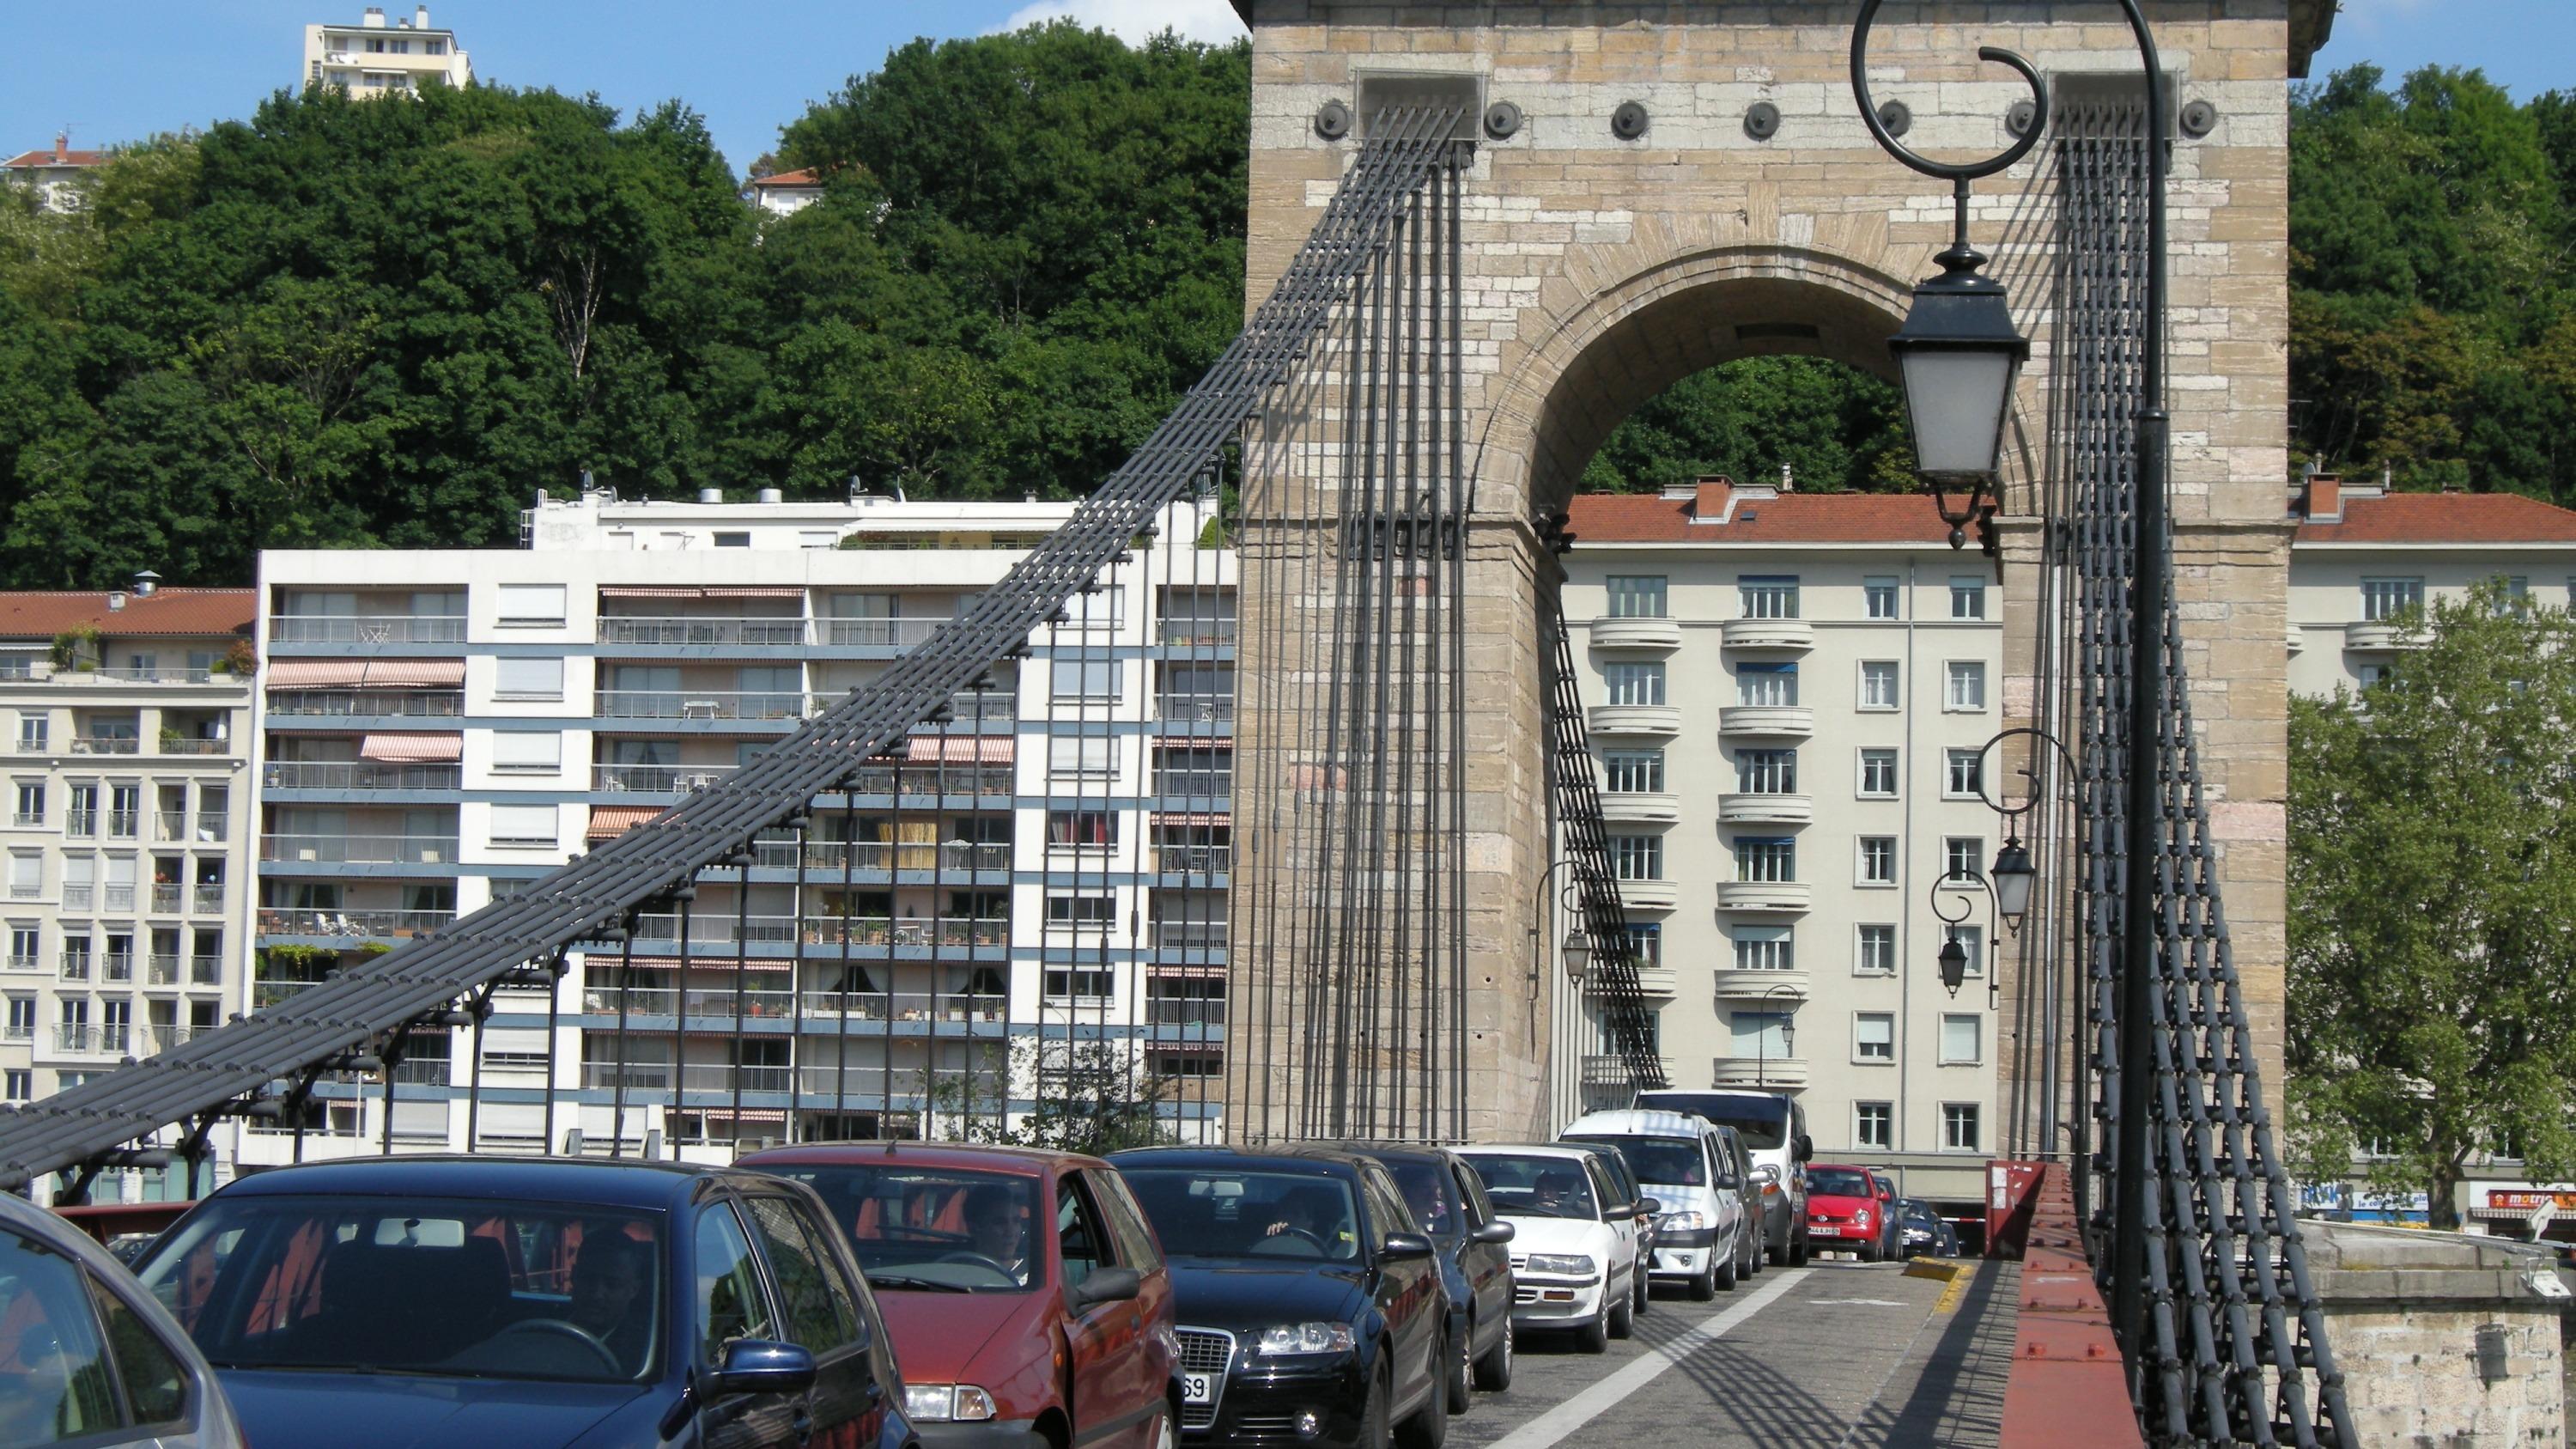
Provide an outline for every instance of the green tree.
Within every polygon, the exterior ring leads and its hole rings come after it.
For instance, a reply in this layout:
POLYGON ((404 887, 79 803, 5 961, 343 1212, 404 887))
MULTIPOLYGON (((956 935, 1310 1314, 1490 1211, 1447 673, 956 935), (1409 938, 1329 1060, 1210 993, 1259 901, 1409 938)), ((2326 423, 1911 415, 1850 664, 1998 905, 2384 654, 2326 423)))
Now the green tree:
POLYGON ((2477 1154, 2509 1141, 2539 1179, 2576 1174, 2576 819, 2569 796, 2576 775, 2576 623, 2565 608, 2520 608, 2492 583, 2399 621, 2413 639, 2391 679, 2324 701, 2293 699, 2290 724, 2287 1047, 2289 1120, 2305 1172, 2328 1178, 2348 1171, 2356 1142, 2378 1142, 2391 1153, 2365 1165, 2375 1187, 2429 1192, 2436 1226, 2456 1226, 2453 1193, 2477 1154))
POLYGON ((1891 384, 1839 363, 1807 357, 1757 357, 1731 362, 1690 376, 1643 406, 1614 429, 1586 468, 1582 485, 1587 491, 1644 492, 1703 474, 1724 473, 1746 482, 1768 481, 1786 463, 1798 487, 1819 491, 1901 491, 1913 488, 1912 447, 1900 395, 1891 384))

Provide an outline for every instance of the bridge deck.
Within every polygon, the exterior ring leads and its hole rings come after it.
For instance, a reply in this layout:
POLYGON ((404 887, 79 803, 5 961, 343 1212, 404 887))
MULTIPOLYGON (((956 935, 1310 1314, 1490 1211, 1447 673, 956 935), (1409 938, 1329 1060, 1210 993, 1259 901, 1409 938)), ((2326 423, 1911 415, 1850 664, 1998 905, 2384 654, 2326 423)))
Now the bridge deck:
POLYGON ((1632 1337, 1598 1358, 1536 1335, 1524 1339, 1514 1388, 1503 1395, 1478 1395, 1471 1413, 1451 1422, 1449 1443, 1469 1449, 1551 1449, 1560 1444, 1614 1444, 1626 1449, 1724 1449, 1728 1446, 1991 1446, 1997 1442, 2017 1317, 2018 1262, 1979 1261, 1953 1294, 1942 1281, 1904 1276, 1900 1267, 1819 1258, 1806 1269, 1772 1268, 1710 1304, 1660 1294, 1632 1337))

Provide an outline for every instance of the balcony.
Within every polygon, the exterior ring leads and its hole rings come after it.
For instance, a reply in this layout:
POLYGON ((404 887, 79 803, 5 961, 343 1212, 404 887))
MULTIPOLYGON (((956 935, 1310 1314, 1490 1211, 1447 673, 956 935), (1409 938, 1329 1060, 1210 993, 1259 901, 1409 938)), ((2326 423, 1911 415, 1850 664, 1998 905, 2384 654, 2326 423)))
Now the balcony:
POLYGON ((1590 622, 1587 640, 1592 648, 1606 650, 1669 652, 1678 648, 1681 641, 1681 629, 1678 620, 1660 617, 1599 617, 1590 622))
POLYGON ((1194 997, 1156 997, 1148 996, 1146 1022, 1153 1026, 1181 1028, 1223 1028, 1227 1022, 1227 1004, 1225 1000, 1194 997))
MULTIPOLYGON (((1671 998, 1678 994, 1678 972, 1672 967, 1640 964, 1636 969, 1639 990, 1648 997, 1671 998)), ((1598 996, 1603 974, 1596 963, 1594 970, 1586 979, 1586 991, 1598 996)))
POLYGON ((1729 967, 1716 971, 1716 995, 1722 998, 1804 1002, 1808 999, 1811 989, 1810 973, 1793 970, 1737 969, 1729 967))
POLYGON ((94 960, 87 950, 77 952, 67 949, 60 956, 58 979, 65 981, 87 981, 93 978, 94 960))
POLYGON ((1158 719, 1167 723, 1220 723, 1233 721, 1236 701, 1232 694, 1202 693, 1164 693, 1157 698, 1158 719))
POLYGON ((1238 619, 1231 615, 1193 617, 1166 615, 1160 623, 1157 638, 1161 645, 1172 648, 1230 648, 1237 642, 1238 619))
POLYGON ((286 1001, 319 983, 315 981, 282 979, 257 981, 252 984, 252 1002, 254 1009, 264 1009, 286 1001))
POLYGON ((164 1052, 191 1040, 195 1029, 187 1025, 165 1024, 150 1024, 141 1029, 139 1047, 147 1055, 164 1052))
POLYGON ((795 617, 743 618, 637 617, 600 617, 595 624, 597 644, 663 647, 714 646, 781 647, 802 646, 808 639, 805 620, 795 617))
POLYGON ((821 642, 829 647, 910 648, 923 642, 952 619, 941 618, 834 618, 817 621, 821 626, 821 642))
POLYGON ((1211 876, 1229 874, 1231 866, 1231 847, 1226 845, 1157 844, 1153 848, 1153 872, 1162 875, 1211 876))
POLYGON ((892 767, 870 767, 854 772, 846 790, 854 796, 896 796, 899 784, 901 797, 960 796, 1008 797, 1014 794, 1014 772, 1009 768, 942 768, 925 764, 897 770, 892 767))
POLYGON ((453 836, 310 834, 265 834, 260 837, 261 861, 275 863, 336 864, 413 864, 432 865, 455 862, 457 858, 457 839, 453 836))
POLYGON ((344 791, 447 791, 461 788, 461 765, 452 764, 401 764, 360 761, 345 762, 275 761, 265 764, 263 774, 267 788, 344 791))
POLYGON ((1230 942, 1230 923, 1226 920, 1189 920, 1175 921, 1158 919, 1149 922, 1146 944, 1152 951, 1172 953, 1213 953, 1227 950, 1230 942))
POLYGON ((62 887, 61 904, 66 911, 86 912, 94 909, 95 887, 86 883, 67 883, 62 887))
POLYGON ((269 693, 266 710, 271 718, 298 719, 333 718, 453 718, 463 715, 462 691, 378 691, 302 690, 269 693))
POLYGON ((181 958, 175 953, 154 952, 148 955, 146 961, 146 987, 174 987, 180 983, 181 958))
POLYGON ((164 756, 197 757, 222 757, 234 753, 233 741, 221 738, 165 737, 158 742, 158 753, 164 756))
POLYGON ((1602 793, 1599 797, 1602 818, 1608 823, 1677 824, 1680 816, 1678 795, 1670 792, 1619 791, 1602 793))
POLYGON ((290 615, 270 617, 269 641, 272 645, 391 644, 463 644, 466 637, 466 618, 460 615, 401 615, 323 616, 290 615))
POLYGON ((1804 912, 1811 908, 1812 886, 1803 882, 1771 881, 1723 881, 1717 885, 1718 905, 1721 909, 1754 912, 1804 912))
POLYGON ((208 914, 221 913, 225 907, 225 887, 220 883, 198 884, 191 888, 191 911, 208 914))
MULTIPOLYGON (((1632 1079, 1625 1057, 1609 1054, 1591 1054, 1581 1058, 1582 1086, 1627 1086, 1632 1079)), ((1674 1058, 1657 1057, 1665 1081, 1676 1081, 1674 1058)))
POLYGON ((112 952, 100 956, 101 979, 104 983, 115 984, 129 983, 133 980, 135 959, 132 952, 112 952))
POLYGON ((898 1021, 943 1021, 953 1023, 992 1023, 1004 1020, 1005 998, 989 995, 935 995, 927 993, 879 993, 803 991, 799 1004, 804 1020, 836 1026, 842 1020, 879 1022, 898 1021))
POLYGON ((58 1024, 53 1035, 53 1045, 56 1052, 77 1053, 95 1052, 101 1049, 99 1029, 83 1024, 63 1023, 58 1024))
POLYGON ((190 971, 189 984, 193 986, 213 987, 221 985, 223 961, 221 957, 208 955, 191 956, 189 964, 190 971))
MULTIPOLYGON (((889 870, 946 873, 1011 870, 1013 848, 1008 843, 938 842, 823 842, 806 845, 801 855, 804 870, 820 872, 884 872, 889 870)), ((794 845, 784 842, 784 857, 772 868, 797 869, 798 857, 794 845)))
POLYGON ((1677 706, 1602 704, 1587 707, 1588 732, 1594 736, 1646 736, 1669 737, 1679 735, 1681 728, 1681 711, 1677 706))
POLYGON ((731 765, 701 765, 691 766, 606 764, 593 766, 592 789, 601 793, 680 794, 710 787, 737 768, 731 765))
POLYGON ((602 690, 595 696, 595 718, 674 720, 733 720, 791 722, 803 719, 809 698, 801 693, 713 691, 650 691, 602 690))
POLYGON ((794 1069, 786 1065, 760 1065, 688 1064, 681 1068, 682 1090, 715 1093, 731 1093, 738 1088, 745 1092, 787 1093, 793 1090, 794 1069))
POLYGON ((1724 621, 1721 627, 1721 644, 1728 649, 1746 651, 1804 651, 1813 647, 1815 630, 1810 622, 1794 618, 1739 618, 1724 621))
POLYGON ((71 753, 77 755, 139 755, 141 751, 141 738, 137 735, 93 735, 73 735, 69 741, 71 753))
POLYGON ((1718 819, 1726 823, 1763 823, 1806 824, 1813 820, 1813 797, 1803 794, 1757 793, 1723 793, 1719 798, 1718 819))
POLYGON ((394 1065, 390 1073, 390 1081, 402 1085, 448 1085, 451 1077, 451 1061, 443 1057, 422 1057, 402 1060, 394 1065))
POLYGON ((102 911, 115 914, 130 914, 135 910, 136 887, 129 883, 110 883, 102 888, 102 911))
POLYGON ((1674 909, 1678 902, 1678 887, 1675 881, 1655 879, 1620 879, 1617 885, 1623 905, 1631 909, 1664 911, 1674 909))
POLYGON ((2420 626, 2411 630, 2394 621, 2356 621, 2347 624, 2345 631, 2345 648, 2351 650, 2376 651, 2413 650, 2426 647, 2427 639, 2420 626))
POLYGON ((261 908, 257 916, 257 931, 264 936, 272 935, 360 939, 403 939, 441 929, 456 918, 453 910, 371 910, 331 911, 261 908))
POLYGON ((1803 738, 1812 735, 1814 730, 1814 711, 1809 707, 1780 705, 1736 705, 1720 709, 1720 729, 1723 734, 1740 736, 1803 738))
POLYGON ((1713 1063, 1713 1085, 1720 1088, 1745 1087, 1764 1089, 1800 1090, 1809 1085, 1809 1066, 1805 1059, 1789 1056, 1757 1056, 1717 1056, 1713 1063))

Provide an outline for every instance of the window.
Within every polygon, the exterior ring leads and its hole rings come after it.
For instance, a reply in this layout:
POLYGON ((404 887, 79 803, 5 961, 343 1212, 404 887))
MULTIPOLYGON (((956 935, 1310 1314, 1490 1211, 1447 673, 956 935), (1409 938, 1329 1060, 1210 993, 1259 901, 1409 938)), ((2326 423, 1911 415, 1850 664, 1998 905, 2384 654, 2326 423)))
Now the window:
POLYGON ((1111 998, 1115 990, 1113 971, 1087 969, 1077 970, 1051 969, 1044 973, 1044 993, 1051 998, 1075 997, 1105 1000, 1111 998))
POLYGON ((538 701, 561 701, 564 697, 564 660, 560 658, 499 658, 494 661, 495 674, 494 695, 495 700, 538 701))
POLYGON ((137 784, 116 784, 110 788, 110 808, 108 820, 108 833, 111 838, 136 839, 139 833, 141 791, 137 784))
POLYGON ((1788 707, 1798 705, 1798 677, 1795 663, 1765 664, 1746 664, 1737 665, 1738 704, 1744 706, 1788 707))
POLYGON ((1796 881, 1795 856, 1796 843, 1793 838, 1766 838, 1738 837, 1733 842, 1738 882, 1788 883, 1796 881))
POLYGON ((1943 1014, 1940 1024, 1940 1062, 1945 1065, 1978 1063, 1981 1058, 1981 1017, 1973 1014, 1943 1014))
POLYGON ((750 535, 748 531, 728 531, 720 530, 713 533, 713 546, 720 548, 750 548, 750 535))
POLYGON ((1660 706, 1666 702, 1666 666, 1659 662, 1645 663, 1616 663, 1605 666, 1606 702, 1612 705, 1627 706, 1660 706))
POLYGON ((1741 617, 1752 619, 1795 619, 1800 617, 1798 579, 1793 576, 1744 576, 1739 581, 1741 617))
POLYGON ((1106 778, 1114 773, 1113 740, 1103 737, 1058 738, 1049 739, 1049 778, 1057 780, 1095 778, 1106 778))
POLYGON ((424 54, 436 56, 446 54, 446 41, 439 39, 429 39, 424 42, 424 54))
POLYGON ((10 1069, 5 1072, 5 1090, 0 1092, 8 1102, 23 1103, 32 1100, 32 1072, 27 1069, 10 1069))
POLYGON ((829 1249, 817 1243, 803 1214, 787 1200, 763 1195, 746 1198, 752 1228, 762 1241, 778 1293, 788 1340, 820 1356, 853 1341, 859 1334, 858 1314, 829 1249))
POLYGON ((1896 968, 1896 927, 1892 924, 1873 923, 1858 925, 1855 969, 1859 974, 1894 975, 1896 968))
POLYGON ((1738 792, 1748 794, 1794 794, 1797 790, 1795 750, 1782 749, 1738 750, 1738 792))
POLYGON ((1621 880, 1644 881, 1661 880, 1662 837, 1652 835, 1623 835, 1609 837, 1616 877, 1621 880))
POLYGON ((1892 885, 1897 883, 1897 855, 1895 837, 1865 836, 1858 839, 1859 861, 1859 883, 1866 885, 1892 885))
POLYGON ((1115 919, 1115 896, 1051 890, 1045 900, 1045 923, 1051 928, 1097 931, 1107 930, 1115 919))
POLYGON ((1792 1013, 1769 1011, 1733 1011, 1728 1014, 1732 1054, 1743 1058, 1780 1060, 1788 1058, 1794 1027, 1792 1013))
POLYGON ((702 1211, 696 1227, 695 1261, 698 1286, 695 1330, 700 1343, 699 1364, 709 1369, 719 1363, 726 1346, 735 1339, 774 1339, 777 1331, 770 1324, 756 1260, 739 1220, 729 1206, 718 1204, 702 1211))
POLYGON ((19 753, 43 753, 48 747, 48 714, 41 712, 21 712, 18 717, 17 749, 19 753))
POLYGON ((1123 625, 1125 589, 1095 588, 1088 592, 1077 593, 1064 604, 1068 620, 1057 628, 1087 631, 1116 628, 1123 625))
POLYGON ((1120 816, 1104 811, 1050 811, 1047 820, 1047 841, 1050 849, 1063 850, 1112 848, 1118 843, 1120 816))
POLYGON ((2423 603, 2424 582, 2420 577, 2412 578, 2364 578, 2361 583, 2362 616, 2365 622, 2386 622, 2410 610, 2421 610, 2423 603))
POLYGON ((33 853, 18 853, 11 856, 10 896, 14 899, 32 899, 40 896, 43 864, 43 856, 33 853))
POLYGON ((1982 712, 1985 708, 1985 667, 1982 661, 1950 661, 1947 665, 1947 689, 1944 709, 1955 712, 1982 712))
POLYGON ((35 783, 21 782, 16 785, 16 800, 13 824, 22 827, 43 825, 45 816, 45 786, 40 782, 35 783))
POLYGON ((69 786, 65 832, 67 836, 84 837, 93 836, 97 833, 98 787, 94 784, 76 784, 69 786))
POLYGON ((1118 698, 1123 686, 1123 661, 1057 658, 1051 662, 1051 698, 1057 702, 1110 702, 1118 698))
POLYGON ((558 843, 558 811, 553 805, 494 805, 491 814, 490 841, 493 846, 525 848, 554 848, 558 843))
POLYGON ((1894 1058, 1893 1013, 1866 1012, 1854 1014, 1854 1061, 1891 1063, 1894 1058))
POLYGON ((1864 661, 1861 665, 1860 709, 1869 710, 1894 710, 1901 707, 1899 665, 1894 661, 1864 661))
POLYGON ((493 748, 493 769, 495 773, 554 775, 561 771, 562 734, 555 731, 495 731, 492 736, 493 748))
POLYGON ((1603 754, 1603 788, 1606 793, 1656 793, 1664 790, 1664 754, 1660 749, 1643 751, 1608 751, 1603 754))
POLYGON ((1735 969, 1745 971, 1755 970, 1784 971, 1794 970, 1793 928, 1786 925, 1761 925, 1747 924, 1734 927, 1733 934, 1735 969))
POLYGON ((1869 748, 1860 751, 1860 766, 1859 795, 1871 798, 1895 798, 1898 793, 1898 753, 1895 749, 1869 748))
POLYGON ((1974 749, 1952 749, 1945 752, 1945 798, 1962 799, 1978 798, 1982 788, 1982 751, 1974 749))
POLYGON ((1863 1148, 1886 1149, 1892 1147, 1892 1104, 1883 1101, 1855 1102, 1854 1134, 1856 1145, 1863 1148))
POLYGON ((2531 605, 2528 576, 2500 576, 2496 581, 2502 591, 2495 610, 2500 615, 2527 615, 2531 605))
POLYGON ((1970 1103, 1944 1103, 1941 1108, 1943 1124, 1943 1145, 1946 1149, 1971 1152, 1979 1150, 1979 1105, 1970 1103))
POLYGON ((1894 620, 1900 618, 1900 596, 1898 580, 1891 576, 1864 577, 1863 584, 1866 617, 1873 620, 1894 620))
POLYGON ((7 968, 14 971, 27 971, 41 969, 41 927, 29 925, 14 925, 9 929, 10 943, 7 968))
POLYGON ((37 1017, 36 998, 28 995, 10 995, 6 1002, 5 1041, 28 1041, 33 1039, 37 1017))
POLYGON ((2365 689, 2390 681, 2397 675, 2394 664, 2376 664, 2359 664, 2355 671, 2359 687, 2365 689))
POLYGON ((1981 576, 1953 576, 1950 581, 1950 617, 1955 620, 1983 620, 1986 616, 1985 600, 1986 582, 1981 576))
POLYGON ((538 584, 502 584, 498 586, 497 624, 507 627, 562 627, 567 620, 567 586, 559 583, 538 584))
POLYGON ((1660 964, 1661 924, 1633 922, 1626 923, 1626 930, 1639 967, 1653 967, 1660 964))
POLYGON ((1614 618, 1668 618, 1667 579, 1663 576, 1614 576, 1606 578, 1608 616, 1614 618))
POLYGON ((1983 878, 1984 862, 1981 837, 1951 837, 1944 840, 1944 879, 1951 881, 1970 881, 1983 878))

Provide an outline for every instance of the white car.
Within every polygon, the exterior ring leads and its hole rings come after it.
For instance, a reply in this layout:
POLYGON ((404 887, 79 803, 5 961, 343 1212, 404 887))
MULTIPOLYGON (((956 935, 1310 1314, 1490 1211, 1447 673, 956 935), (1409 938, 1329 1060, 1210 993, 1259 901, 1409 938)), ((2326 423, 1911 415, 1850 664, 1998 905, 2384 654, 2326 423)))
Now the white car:
POLYGON ((1694 1299, 1709 1300, 1720 1290, 1731 1290, 1758 1261, 1754 1234, 1759 1225, 1748 1221, 1733 1155, 1713 1125, 1698 1116, 1661 1110, 1633 1109, 1590 1113, 1566 1127, 1563 1141, 1619 1150, 1644 1192, 1653 1195, 1661 1208, 1651 1252, 1650 1276, 1682 1283, 1694 1299))
POLYGON ((1455 1149, 1483 1178, 1497 1215, 1516 1224, 1511 1250, 1516 1292, 1512 1320, 1516 1332, 1571 1329, 1585 1352, 1605 1352, 1610 1338, 1630 1336, 1639 1271, 1638 1204, 1625 1201, 1590 1149, 1555 1145, 1506 1146, 1462 1145, 1455 1149))

